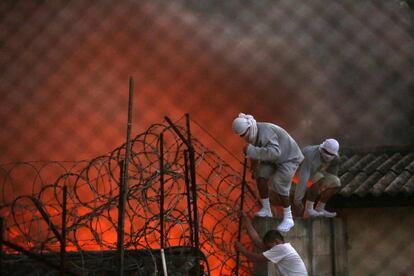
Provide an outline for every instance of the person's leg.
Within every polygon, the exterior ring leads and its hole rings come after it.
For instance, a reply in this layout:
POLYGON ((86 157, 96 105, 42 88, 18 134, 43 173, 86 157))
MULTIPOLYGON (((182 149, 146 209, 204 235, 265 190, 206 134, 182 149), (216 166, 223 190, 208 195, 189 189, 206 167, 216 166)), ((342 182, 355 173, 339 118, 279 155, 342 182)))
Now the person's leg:
POLYGON ((273 216, 271 211, 269 197, 268 180, 270 176, 274 171, 274 167, 269 164, 265 163, 259 163, 255 168, 253 174, 254 178, 256 179, 256 183, 259 194, 262 207, 255 215, 257 216, 264 217, 271 217, 273 216))
POLYGON ((313 185, 307 189, 306 196, 306 200, 312 201, 315 202, 318 197, 320 193, 320 185, 321 181, 320 180, 318 181, 313 183, 313 185))
POLYGON ((324 190, 321 194, 321 196, 319 202, 321 202, 325 204, 329 201, 328 200, 340 190, 340 187, 335 187, 337 188, 328 188, 324 190))
POLYGON ((271 205, 276 206, 280 206, 281 204, 281 199, 279 195, 272 189, 270 189, 269 192, 269 196, 271 205))
POLYGON ((290 205, 290 200, 289 196, 283 196, 285 195, 278 194, 279 197, 281 201, 281 203, 283 207, 284 208, 288 208, 290 205))
POLYGON ((268 184, 268 180, 263 178, 258 178, 257 181, 257 187, 259 192, 261 204, 262 204, 262 208, 255 214, 256 216, 265 217, 271 217, 273 216, 271 211, 270 204, 269 195, 268 184))
POLYGON ((262 178, 258 178, 256 182, 257 183, 257 187, 259 192, 260 198, 269 198, 268 180, 269 179, 262 178))
POLYGON ((327 188, 321 193, 321 197, 316 207, 316 211, 322 214, 322 216, 327 217, 334 217, 338 214, 335 212, 330 212, 326 210, 325 209, 326 204, 330 198, 340 190, 340 188, 327 188))
POLYGON ((279 193, 279 196, 281 200, 283 208, 283 219, 279 226, 277 228, 278 231, 283 232, 288 232, 294 225, 294 223, 291 209, 289 195, 283 195, 279 193))
POLYGON ((294 223, 290 204, 290 200, 289 195, 291 183, 296 171, 298 164, 291 162, 286 162, 288 163, 279 164, 274 175, 273 174, 271 185, 271 189, 275 191, 278 195, 280 199, 281 203, 283 207, 283 219, 277 228, 278 231, 283 232, 288 232, 294 225, 294 223))
POLYGON ((307 189, 304 216, 305 218, 322 216, 321 215, 321 214, 314 209, 314 204, 320 193, 320 187, 323 177, 323 175, 319 173, 315 173, 317 174, 312 178, 312 181, 314 181, 313 185, 309 188, 307 189))
POLYGON ((287 232, 294 226, 294 222, 291 208, 289 195, 286 196, 286 195, 279 194, 279 199, 280 197, 283 208, 283 219, 282 221, 277 228, 278 231, 283 232, 287 232))
POLYGON ((315 209, 316 209, 317 212, 321 213, 322 216, 327 217, 335 217, 337 214, 334 212, 330 212, 326 210, 325 209, 326 204, 330 198, 340 190, 340 181, 338 177, 334 175, 330 174, 326 174, 324 178, 324 180, 321 186, 321 194, 320 199, 315 209))

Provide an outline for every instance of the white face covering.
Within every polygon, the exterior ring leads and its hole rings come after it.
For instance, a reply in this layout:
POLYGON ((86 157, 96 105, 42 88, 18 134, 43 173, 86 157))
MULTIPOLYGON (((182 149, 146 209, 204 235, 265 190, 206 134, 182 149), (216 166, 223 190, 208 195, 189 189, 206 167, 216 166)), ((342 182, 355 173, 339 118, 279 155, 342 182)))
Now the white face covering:
POLYGON ((331 162, 335 157, 335 155, 331 155, 327 154, 322 151, 321 154, 322 157, 325 162, 331 162))
POLYGON ((329 154, 325 152, 325 151, 322 147, 322 145, 319 146, 319 151, 322 158, 324 162, 330 162, 337 156, 335 155, 329 154))
POLYGON ((244 135, 242 137, 249 143, 254 143, 256 139, 258 130, 256 121, 252 115, 247 115, 243 113, 240 113, 237 118, 233 121, 233 130, 236 134, 240 135, 244 135))

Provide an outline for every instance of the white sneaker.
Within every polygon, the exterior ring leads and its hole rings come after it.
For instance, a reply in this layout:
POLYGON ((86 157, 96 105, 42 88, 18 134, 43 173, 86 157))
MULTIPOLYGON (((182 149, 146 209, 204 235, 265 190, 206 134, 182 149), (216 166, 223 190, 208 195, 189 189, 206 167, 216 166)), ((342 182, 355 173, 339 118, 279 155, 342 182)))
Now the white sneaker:
POLYGON ((262 209, 258 211, 255 215, 255 216, 264 217, 273 217, 271 210, 263 208, 262 209))
POLYGON ((337 213, 335 212, 330 212, 323 209, 324 210, 319 210, 319 212, 323 218, 324 217, 331 218, 336 217, 337 213))
POLYGON ((306 209, 304 215, 305 218, 316 217, 318 217, 323 216, 322 212, 320 212, 314 209, 306 209))
POLYGON ((293 219, 289 218, 285 218, 280 224, 277 228, 278 231, 283 232, 287 232, 294 226, 294 222, 293 219))

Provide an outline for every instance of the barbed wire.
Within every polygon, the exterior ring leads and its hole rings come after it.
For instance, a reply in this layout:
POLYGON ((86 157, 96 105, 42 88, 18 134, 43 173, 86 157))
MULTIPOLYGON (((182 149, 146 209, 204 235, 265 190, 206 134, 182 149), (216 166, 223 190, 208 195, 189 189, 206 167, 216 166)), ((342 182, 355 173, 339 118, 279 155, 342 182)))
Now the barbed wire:
MULTIPOLYGON (((2 188, 0 212, 5 221, 5 239, 20 245, 29 250, 37 253, 54 252, 58 254, 59 240, 53 232, 51 223, 60 229, 62 212, 62 189, 65 185, 68 189, 67 204, 67 251, 79 251, 86 255, 88 250, 116 250, 117 214, 120 174, 120 163, 124 156, 125 144, 106 154, 88 161, 74 162, 25 162, 4 164, 0 167, 2 174, 2 188), (22 175, 19 170, 31 170, 32 183, 24 182, 20 183, 22 175), (45 210, 50 218, 50 222, 45 221, 38 208, 45 210)), ((129 249, 155 249, 160 247, 160 201, 159 134, 164 132, 165 207, 164 214, 166 247, 191 246, 190 239, 189 218, 186 201, 184 158, 185 145, 169 126, 161 124, 155 124, 133 139, 131 159, 129 167, 129 187, 127 196, 125 230, 125 246, 129 249)), ((197 139, 193 138, 193 144, 196 154, 195 161, 197 176, 197 189, 199 220, 200 249, 206 256, 213 274, 226 275, 231 274, 235 260, 233 245, 236 238, 241 178, 239 172, 226 163, 213 151, 208 149, 197 139)), ((247 194, 245 209, 250 210, 255 205, 254 194, 247 194)), ((249 271, 249 267, 245 261, 241 268, 241 273, 249 271)), ((92 269, 85 264, 77 269, 84 272, 92 269)), ((158 265, 154 262, 148 266, 158 265)), ((100 255, 95 258, 105 258, 100 255)))

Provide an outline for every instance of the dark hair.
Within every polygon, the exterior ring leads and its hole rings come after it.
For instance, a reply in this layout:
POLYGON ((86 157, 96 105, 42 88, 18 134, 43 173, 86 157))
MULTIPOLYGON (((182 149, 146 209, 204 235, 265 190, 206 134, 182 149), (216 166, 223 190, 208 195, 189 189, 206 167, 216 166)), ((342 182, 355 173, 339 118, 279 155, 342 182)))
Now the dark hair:
POLYGON ((284 238, 279 231, 275 230, 270 230, 264 235, 263 240, 263 242, 266 244, 271 243, 277 240, 284 242, 284 238))

